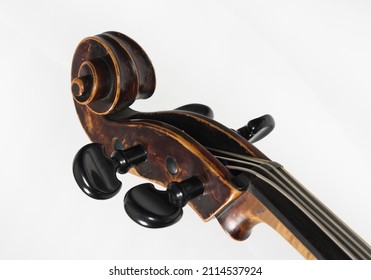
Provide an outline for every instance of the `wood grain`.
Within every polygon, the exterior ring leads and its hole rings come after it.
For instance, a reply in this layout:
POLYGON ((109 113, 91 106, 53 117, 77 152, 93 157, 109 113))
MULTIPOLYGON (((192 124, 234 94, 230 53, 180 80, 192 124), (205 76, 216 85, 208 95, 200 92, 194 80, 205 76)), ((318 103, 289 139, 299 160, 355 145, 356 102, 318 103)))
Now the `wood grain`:
POLYGON ((258 197, 254 192, 240 190, 231 182, 234 176, 207 148, 216 149, 263 159, 268 159, 265 155, 240 135, 232 130, 206 116, 194 112, 178 110, 173 111, 146 113, 136 112, 128 107, 137 99, 151 97, 155 88, 155 76, 153 67, 148 57, 140 46, 127 36, 116 32, 108 32, 83 39, 77 48, 72 63, 71 79, 73 96, 77 112, 83 127, 92 142, 103 144, 107 154, 112 154, 118 141, 125 149, 141 143, 147 152, 147 160, 129 171, 134 174, 164 186, 170 183, 183 181, 196 175, 204 184, 205 192, 188 203, 205 222, 216 216, 223 229, 234 239, 243 240, 247 238, 255 225, 262 222, 267 224, 279 233, 307 259, 315 259, 314 255, 295 234, 282 221, 282 217, 275 209, 276 205, 270 205, 267 196, 258 197), (177 172, 167 169, 166 162, 169 157, 175 163, 177 172))
POLYGON ((225 231, 233 238, 240 241, 247 239, 250 235, 253 227, 262 222, 268 225, 281 235, 285 239, 306 259, 317 259, 296 237, 279 219, 250 192, 246 190, 246 192, 229 205, 224 211, 217 215, 217 220, 225 231))

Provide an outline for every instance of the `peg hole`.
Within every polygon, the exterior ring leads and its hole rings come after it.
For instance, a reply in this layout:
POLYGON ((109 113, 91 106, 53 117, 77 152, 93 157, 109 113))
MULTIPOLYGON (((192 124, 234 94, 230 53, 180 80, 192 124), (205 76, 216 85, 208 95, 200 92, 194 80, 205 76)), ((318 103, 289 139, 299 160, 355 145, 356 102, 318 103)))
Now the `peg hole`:
POLYGON ((174 174, 178 173, 178 165, 175 159, 174 158, 169 156, 169 157, 166 158, 166 167, 168 171, 171 175, 176 175, 174 174))
POLYGON ((114 149, 117 150, 123 150, 125 149, 122 143, 119 138, 114 138, 113 141, 114 149))

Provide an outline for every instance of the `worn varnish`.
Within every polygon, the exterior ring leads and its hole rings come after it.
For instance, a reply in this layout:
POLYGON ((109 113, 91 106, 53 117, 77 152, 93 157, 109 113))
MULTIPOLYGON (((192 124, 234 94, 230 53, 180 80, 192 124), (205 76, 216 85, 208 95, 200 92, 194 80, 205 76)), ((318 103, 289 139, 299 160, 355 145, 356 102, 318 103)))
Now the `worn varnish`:
POLYGON ((313 259, 324 256, 331 258, 342 255, 327 255, 316 247, 316 241, 308 237, 312 231, 317 230, 315 225, 307 225, 308 235, 300 233, 301 219, 307 218, 301 213, 290 215, 289 210, 297 211, 294 206, 291 207, 279 193, 270 192, 269 186, 257 187, 241 191, 231 182, 234 176, 222 163, 211 154, 210 148, 263 159, 268 159, 264 154, 236 132, 211 119, 213 113, 204 114, 190 110, 196 106, 187 106, 171 111, 147 113, 137 112, 128 107, 136 100, 149 98, 155 90, 155 76, 154 69, 147 55, 139 45, 127 36, 116 32, 108 32, 82 40, 77 48, 73 59, 71 76, 72 92, 77 112, 83 127, 92 142, 103 144, 107 154, 111 154, 118 142, 126 149, 140 143, 148 153, 146 161, 131 169, 132 173, 164 186, 172 182, 180 182, 196 175, 204 184, 205 192, 188 203, 205 222, 216 217, 224 230, 234 239, 243 240, 248 237, 253 227, 261 222, 268 224, 281 235, 307 259, 313 259), (166 164, 169 158, 175 167, 170 170, 166 164), (287 205, 280 210, 276 206, 282 202, 287 205))
POLYGON ((113 33, 105 33, 94 37, 90 37, 82 41, 76 50, 72 66, 72 89, 77 112, 84 129, 92 141, 103 144, 108 155, 114 151, 114 143, 118 138, 125 148, 141 143, 146 149, 149 155, 147 161, 130 171, 138 175, 165 186, 173 181, 181 181, 197 174, 205 183, 205 194, 189 203, 205 221, 210 219, 236 197, 242 194, 230 184, 231 175, 225 167, 208 152, 204 146, 184 132, 184 130, 196 129, 199 133, 198 138, 204 141, 213 133, 216 141, 208 140, 210 146, 219 148, 227 142, 230 148, 250 154, 264 155, 240 136, 214 121, 201 115, 189 112, 177 111, 146 113, 136 112, 127 107, 137 98, 147 98, 152 94, 155 84, 154 72, 147 56, 143 59, 144 52, 137 44, 131 43, 131 50, 127 48, 128 43, 123 44, 122 40, 127 37, 113 33), (180 170, 175 174, 169 173, 164 165, 167 157, 175 158, 180 170), (117 83, 110 86, 106 81, 117 83), (85 70, 88 65, 94 69, 85 70), (138 60, 141 66, 136 68, 138 60), (89 73, 95 73, 91 78, 89 73), (86 86, 84 81, 88 81, 86 86))

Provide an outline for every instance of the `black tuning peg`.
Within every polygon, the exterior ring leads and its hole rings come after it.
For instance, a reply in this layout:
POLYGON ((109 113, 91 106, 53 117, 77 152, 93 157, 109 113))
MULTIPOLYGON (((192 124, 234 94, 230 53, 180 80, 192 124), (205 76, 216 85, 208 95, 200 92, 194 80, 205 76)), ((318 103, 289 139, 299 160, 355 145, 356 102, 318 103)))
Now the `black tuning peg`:
POLYGON ((214 115, 214 114, 211 108, 205 105, 196 103, 192 103, 194 104, 188 104, 175 109, 175 110, 180 111, 185 111, 197 113, 205 116, 209 118, 213 119, 214 115))
POLYGON ((256 142, 262 139, 266 136, 273 130, 275 126, 275 122, 272 116, 268 114, 262 116, 249 121, 247 125, 244 126, 237 130, 237 132, 247 140, 252 143, 256 142))
POLYGON ((182 182, 169 184, 166 191, 157 190, 151 183, 142 184, 132 188, 126 194, 124 200, 124 206, 127 213, 132 220, 145 227, 152 228, 158 228, 170 226, 178 221, 182 216, 183 212, 182 208, 186 205, 188 201, 200 195, 204 192, 204 187, 202 182, 196 177, 192 177, 182 182))
POLYGON ((111 158, 105 154, 103 145, 95 143, 91 143, 80 149, 76 155, 73 162, 73 174, 78 185, 84 193, 93 198, 98 199, 107 199, 112 197, 117 194, 121 187, 121 183, 116 176, 116 172, 123 174, 127 172, 131 167, 145 161, 147 156, 146 152, 141 145, 134 146, 125 150, 117 150, 112 154, 111 158))

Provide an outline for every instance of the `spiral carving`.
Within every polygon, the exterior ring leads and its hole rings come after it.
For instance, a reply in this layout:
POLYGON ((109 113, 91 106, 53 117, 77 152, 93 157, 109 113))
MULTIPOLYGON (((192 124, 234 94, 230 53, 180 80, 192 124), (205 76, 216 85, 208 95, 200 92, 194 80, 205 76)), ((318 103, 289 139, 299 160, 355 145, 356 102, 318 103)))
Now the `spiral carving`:
POLYGON ((80 105, 87 106, 90 110, 99 115, 107 115, 124 109, 131 105, 137 99, 145 99, 150 97, 153 93, 155 89, 155 73, 151 61, 145 52, 136 42, 125 35, 117 32, 106 32, 98 35, 86 38, 80 42, 75 52, 72 64, 71 83, 71 88, 74 99, 80 105))

